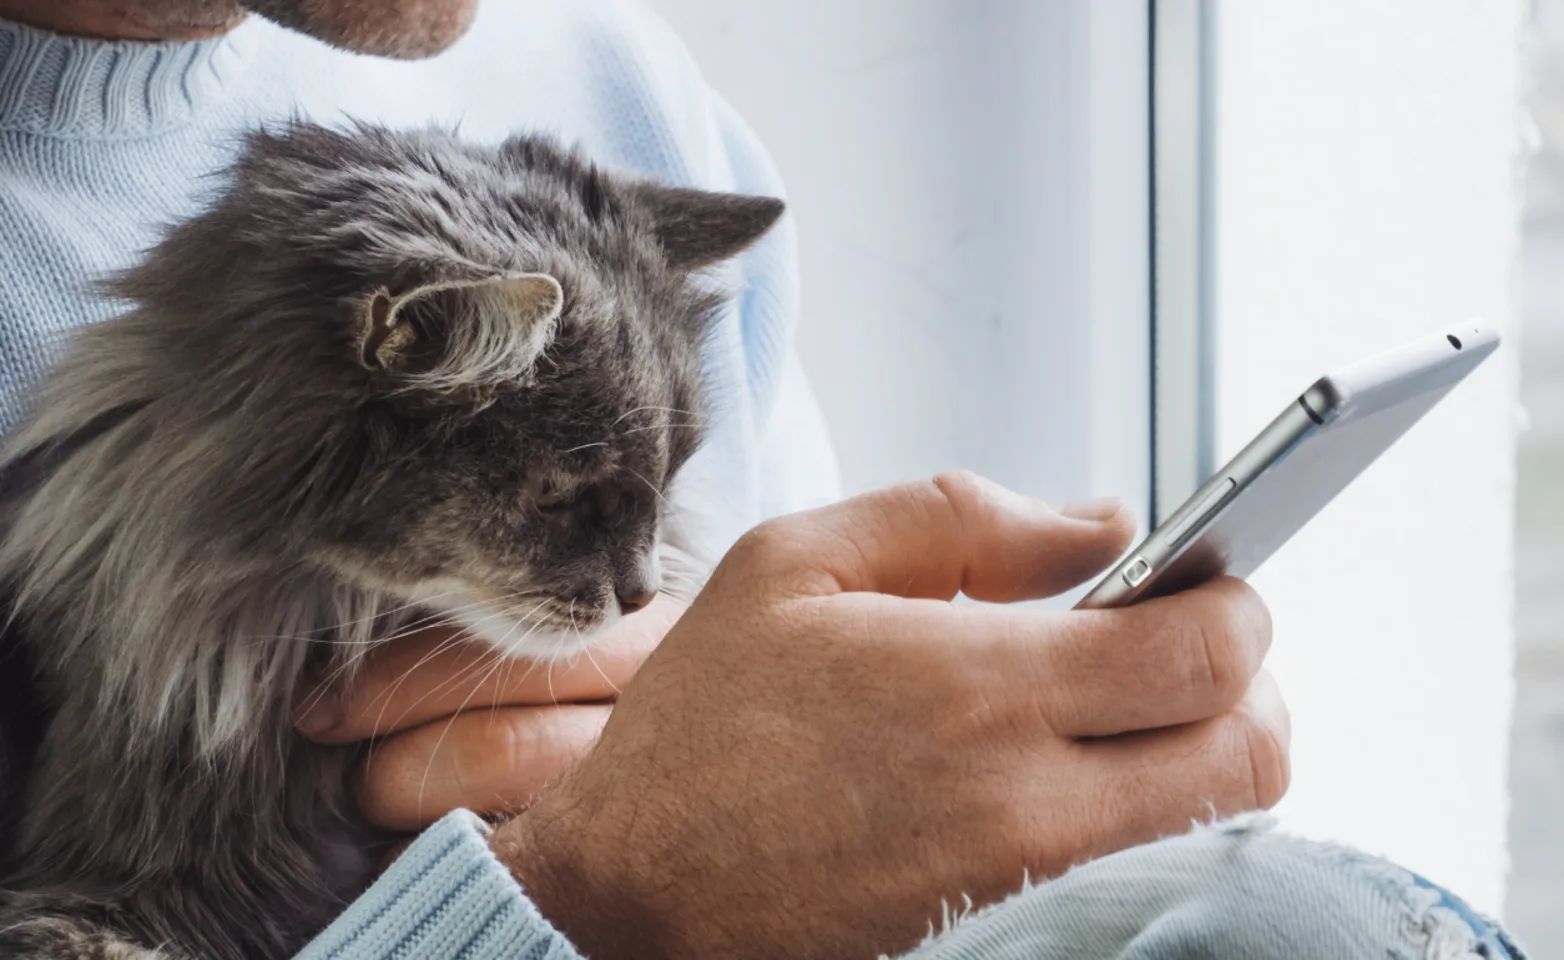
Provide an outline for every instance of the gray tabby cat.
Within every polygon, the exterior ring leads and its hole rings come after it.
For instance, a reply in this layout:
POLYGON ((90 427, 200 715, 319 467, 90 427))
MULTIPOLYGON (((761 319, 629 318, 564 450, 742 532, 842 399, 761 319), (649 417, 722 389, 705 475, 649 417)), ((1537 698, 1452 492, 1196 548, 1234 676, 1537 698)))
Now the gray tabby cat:
POLYGON ((4 668, 27 671, 28 704, 11 704, 26 752, 23 790, 12 805, 0 917, 0 956, 63 958, 263 958, 291 956, 367 885, 386 839, 360 821, 345 784, 356 750, 307 745, 290 729, 290 704, 303 675, 337 666, 432 612, 493 643, 497 655, 559 657, 657 592, 669 481, 697 448, 703 409, 700 347, 720 297, 699 273, 762 237, 784 209, 776 199, 696 192, 615 177, 539 138, 514 138, 497 147, 470 146, 441 133, 295 126, 251 136, 229 182, 207 211, 178 226, 111 290, 133 306, 124 316, 78 333, 5 455, 0 577, 13 605, 4 668))

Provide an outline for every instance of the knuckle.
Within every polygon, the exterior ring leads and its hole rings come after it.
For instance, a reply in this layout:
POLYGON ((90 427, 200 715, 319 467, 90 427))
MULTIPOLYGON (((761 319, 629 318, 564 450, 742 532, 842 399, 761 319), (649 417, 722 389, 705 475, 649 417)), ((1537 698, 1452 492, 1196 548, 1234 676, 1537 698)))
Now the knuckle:
POLYGON ((1252 805, 1258 808, 1269 808, 1281 800, 1290 785, 1290 767, 1288 749, 1277 732, 1266 724, 1247 718, 1240 725, 1243 753, 1247 757, 1252 805))
POLYGON ((1262 598, 1252 587, 1240 580, 1232 579, 1224 581, 1230 592, 1231 614, 1238 635, 1248 640, 1252 649, 1262 653, 1269 645, 1273 627, 1270 611, 1262 598))
POLYGON ((976 527, 985 526, 992 507, 990 498, 991 484, 975 473, 967 470, 941 472, 921 488, 926 491, 933 490, 933 498, 923 500, 921 512, 923 520, 934 526, 947 526, 959 542, 967 542, 976 527))
POLYGON ((1205 798, 1221 816, 1274 806, 1283 797, 1289 784, 1290 773, 1287 749, 1282 739, 1271 729, 1239 711, 1222 718, 1205 738, 1202 751, 1204 764, 1210 773, 1210 792, 1205 798))
POLYGON ((955 512, 964 513, 979 505, 987 498, 987 483, 975 473, 969 470, 952 470, 938 473, 929 483, 936 495, 945 500, 955 512))
POLYGON ((800 533, 795 529, 797 522, 793 517, 781 517, 765 521, 747 531, 738 540, 728 554, 729 561, 743 565, 765 568, 783 563, 794 551, 800 533))
POLYGON ((1252 628, 1242 606, 1223 601, 1210 606, 1197 616, 1192 624, 1190 659, 1190 682, 1194 688, 1223 706, 1235 705, 1244 696, 1257 663, 1251 655, 1249 638, 1252 628))

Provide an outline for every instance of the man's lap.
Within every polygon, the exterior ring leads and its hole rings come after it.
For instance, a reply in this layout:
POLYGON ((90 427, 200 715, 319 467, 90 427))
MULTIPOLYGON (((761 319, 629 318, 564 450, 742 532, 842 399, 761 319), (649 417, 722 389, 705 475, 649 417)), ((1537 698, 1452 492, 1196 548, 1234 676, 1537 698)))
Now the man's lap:
POLYGON ((1378 960, 1523 960, 1523 955, 1494 923, 1478 915, 1458 898, 1399 867, 1361 853, 1271 832, 1269 816, 1248 815, 1095 861, 955 922, 902 960, 1032 960, 1106 958, 1121 960, 1178 960, 1182 958, 1242 958, 1246 960, 1305 960, 1368 957, 1378 960))

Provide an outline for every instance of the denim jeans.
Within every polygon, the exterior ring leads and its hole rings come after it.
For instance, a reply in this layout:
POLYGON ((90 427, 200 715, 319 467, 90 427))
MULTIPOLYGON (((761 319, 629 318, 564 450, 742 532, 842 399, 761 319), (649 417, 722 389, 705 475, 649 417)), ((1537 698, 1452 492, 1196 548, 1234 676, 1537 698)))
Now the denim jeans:
POLYGON ((1269 815, 1251 814, 1090 862, 1048 882, 1030 887, 996 905, 957 918, 902 960, 1196 960, 1346 960, 1365 957, 1374 960, 1523 960, 1524 954, 1496 923, 1477 914, 1456 896, 1393 864, 1348 849, 1292 838, 1273 831, 1269 815))

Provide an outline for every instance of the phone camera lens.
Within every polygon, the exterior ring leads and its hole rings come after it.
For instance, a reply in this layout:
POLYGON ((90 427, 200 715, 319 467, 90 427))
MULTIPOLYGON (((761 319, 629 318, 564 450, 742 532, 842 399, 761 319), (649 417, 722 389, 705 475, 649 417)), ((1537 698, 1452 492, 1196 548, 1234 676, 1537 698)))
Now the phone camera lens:
POLYGON ((1453 335, 1447 335, 1447 339, 1452 346, 1458 350, 1462 349, 1462 343, 1460 339, 1453 335))

